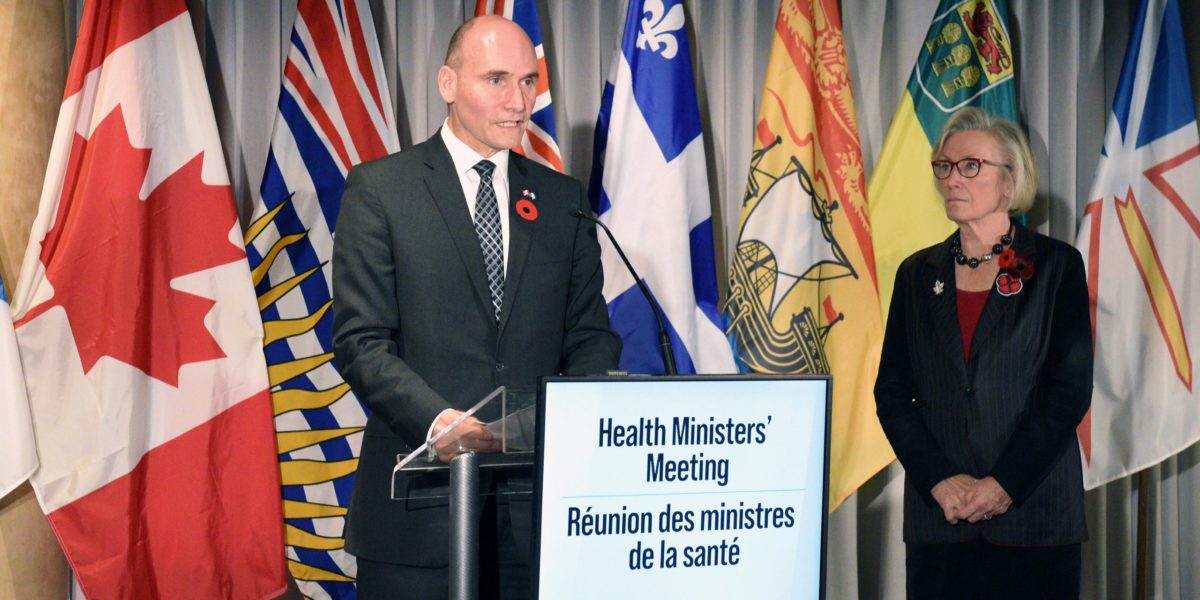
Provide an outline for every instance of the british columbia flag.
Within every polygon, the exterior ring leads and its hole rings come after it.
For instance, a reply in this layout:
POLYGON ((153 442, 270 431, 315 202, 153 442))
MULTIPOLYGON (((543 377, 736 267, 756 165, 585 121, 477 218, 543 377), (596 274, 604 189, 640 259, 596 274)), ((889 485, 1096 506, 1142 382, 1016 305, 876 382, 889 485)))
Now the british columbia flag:
POLYGON ((1085 486, 1090 489, 1153 465, 1200 441, 1200 395, 1196 383, 1196 356, 1190 352, 1200 338, 1200 270, 1200 148, 1178 0, 1143 0, 1130 39, 1110 115, 1100 163, 1076 242, 1087 264, 1096 360, 1092 408, 1078 430, 1085 460, 1085 486))
POLYGON ((343 531, 367 413, 334 367, 331 340, 331 260, 336 222, 347 174, 352 166, 400 150, 394 116, 368 0, 300 0, 284 68, 275 124, 263 179, 245 242, 264 324, 264 342, 273 400, 282 484, 287 551, 290 572, 307 598, 355 598, 356 559, 344 551, 343 531))
POLYGON ((521 26, 530 38, 535 48, 538 64, 537 94, 529 124, 521 145, 515 151, 550 168, 564 172, 561 153, 557 144, 547 66, 535 0, 477 0, 475 16, 491 14, 504 16, 521 26))

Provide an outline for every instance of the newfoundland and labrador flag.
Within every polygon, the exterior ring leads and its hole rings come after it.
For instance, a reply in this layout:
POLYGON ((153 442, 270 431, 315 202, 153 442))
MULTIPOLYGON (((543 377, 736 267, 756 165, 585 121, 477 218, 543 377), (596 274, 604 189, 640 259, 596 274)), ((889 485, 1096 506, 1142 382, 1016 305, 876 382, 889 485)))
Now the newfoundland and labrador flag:
POLYGON ((14 299, 16 327, 40 465, 29 479, 85 595, 91 598, 267 598, 286 589, 278 471, 260 319, 192 21, 183 0, 96 0, 85 5, 42 193, 14 299))
MULTIPOLYGON (((604 88, 595 136, 594 161, 589 192, 594 212, 609 226, 665 313, 665 325, 672 340, 678 373, 732 373, 737 371, 718 305, 710 201, 701 126, 690 57, 683 1, 631 0, 619 49, 604 88)), ((654 313, 611 244, 601 241, 605 296, 612 326, 624 339, 620 368, 636 373, 664 373, 654 313)))
POLYGON ((1017 121, 1014 74, 1015 58, 1007 24, 1007 0, 941 0, 919 53, 905 91, 896 110, 869 183, 868 196, 881 305, 885 315, 890 305, 895 274, 901 262, 915 251, 944 240, 955 227, 946 217, 941 198, 936 189, 929 162, 938 135, 951 114, 964 106, 977 106, 994 115, 1017 121))
POLYGON ((829 507, 833 509, 863 483, 895 458, 875 414, 873 391, 883 336, 871 239, 871 222, 866 213, 863 166, 837 0, 783 0, 778 13, 765 79, 735 255, 730 268, 729 332, 742 362, 755 372, 767 374, 831 374, 835 380, 832 390, 829 507))
POLYGON ((477 0, 474 16, 493 14, 503 16, 515 22, 528 34, 534 46, 538 64, 537 92, 532 113, 522 143, 513 150, 556 171, 565 172, 559 148, 556 141, 555 127, 547 66, 538 16, 536 0, 477 0))
POLYGON ((300 0, 284 67, 276 119, 262 184, 245 242, 264 325, 264 341, 276 421, 289 570, 303 595, 313 599, 354 597, 357 562, 344 548, 344 529, 367 412, 332 363, 331 259, 337 217, 348 171, 354 165, 399 151, 398 136, 368 0, 300 0))
POLYGON ((1129 42, 1109 119, 1102 155, 1076 242, 1087 264, 1095 350, 1094 388, 1091 408, 1078 430, 1085 461, 1085 486, 1089 489, 1152 466, 1200 440, 1200 392, 1197 388, 1197 345, 1200 338, 1200 252, 1200 141, 1194 109, 1184 37, 1177 0, 1143 0, 1129 42))

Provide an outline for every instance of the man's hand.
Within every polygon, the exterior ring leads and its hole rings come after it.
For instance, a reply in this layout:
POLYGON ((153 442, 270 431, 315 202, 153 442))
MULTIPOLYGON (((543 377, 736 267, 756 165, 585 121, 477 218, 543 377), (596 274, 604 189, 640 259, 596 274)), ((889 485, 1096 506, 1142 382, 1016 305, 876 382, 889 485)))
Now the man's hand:
POLYGON ((972 523, 976 523, 982 520, 988 520, 995 516, 1004 514, 1012 504, 1012 500, 1007 493, 993 477, 989 476, 975 482, 966 495, 964 505, 960 513, 961 517, 972 523))
POLYGON ((956 524, 961 518, 965 518, 962 513, 962 509, 967 505, 967 495, 976 480, 968 475, 964 474, 959 474, 943 480, 933 487, 931 494, 942 509, 946 520, 952 524, 956 524))
MULTIPOLYGON (((487 452, 492 452, 500 450, 500 441, 496 439, 483 423, 473 417, 469 417, 452 431, 448 433, 433 444, 439 460, 447 463, 455 456, 466 451, 487 452)), ((448 409, 440 413, 434 424, 431 436, 435 436, 461 416, 463 411, 448 409)))

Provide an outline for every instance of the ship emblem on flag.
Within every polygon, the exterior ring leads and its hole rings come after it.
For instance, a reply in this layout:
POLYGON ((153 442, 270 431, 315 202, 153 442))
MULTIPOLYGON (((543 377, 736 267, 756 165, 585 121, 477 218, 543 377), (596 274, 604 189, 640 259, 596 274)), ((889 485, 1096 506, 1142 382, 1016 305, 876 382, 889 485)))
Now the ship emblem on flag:
POLYGON ((800 301, 798 312, 793 311, 793 302, 784 302, 793 292, 803 292, 797 285, 804 281, 815 283, 859 276, 835 237, 833 226, 839 204, 815 190, 811 176, 795 154, 769 163, 783 164, 783 172, 775 173, 766 171, 762 161, 779 148, 782 138, 770 132, 767 120, 762 120, 759 127, 761 149, 754 151, 743 207, 748 207, 739 238, 736 259, 733 263, 727 310, 732 318, 730 331, 739 341, 740 357, 753 371, 778 374, 801 373, 830 373, 824 345, 830 330, 844 316, 834 310, 832 302, 824 303, 821 314, 814 314, 812 307, 800 301), (787 324, 782 330, 773 325, 777 322, 787 324), (807 248, 810 252, 796 252, 793 248, 807 248))

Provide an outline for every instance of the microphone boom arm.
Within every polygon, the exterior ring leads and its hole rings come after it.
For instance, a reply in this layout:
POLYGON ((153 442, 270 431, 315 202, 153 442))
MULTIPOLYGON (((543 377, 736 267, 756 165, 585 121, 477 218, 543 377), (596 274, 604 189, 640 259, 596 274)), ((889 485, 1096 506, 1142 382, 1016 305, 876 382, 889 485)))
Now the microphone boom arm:
POLYGON ((677 375, 677 370, 673 350, 673 346, 665 324, 663 311, 643 280, 638 274, 609 229, 603 222, 577 208, 574 212, 574 216, 593 222, 603 230, 649 304, 656 320, 659 332, 659 346, 664 367, 665 375, 677 375))

